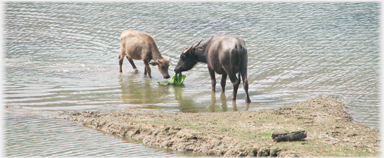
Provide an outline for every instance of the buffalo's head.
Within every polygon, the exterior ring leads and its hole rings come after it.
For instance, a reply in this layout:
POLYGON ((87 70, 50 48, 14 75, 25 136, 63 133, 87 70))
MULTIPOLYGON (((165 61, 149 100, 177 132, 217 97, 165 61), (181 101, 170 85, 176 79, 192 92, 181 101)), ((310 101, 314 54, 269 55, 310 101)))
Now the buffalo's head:
POLYGON ((152 66, 156 66, 157 65, 160 72, 163 76, 165 79, 170 78, 170 75, 168 73, 169 63, 170 59, 169 59, 161 58, 163 59, 159 59, 155 61, 150 62, 149 64, 154 65, 152 66))
POLYGON ((202 40, 197 44, 195 45, 193 44, 192 46, 188 47, 181 53, 179 62, 177 64, 174 70, 176 74, 177 73, 181 73, 183 71, 187 71, 191 69, 196 65, 198 61, 196 53, 198 47, 202 40))

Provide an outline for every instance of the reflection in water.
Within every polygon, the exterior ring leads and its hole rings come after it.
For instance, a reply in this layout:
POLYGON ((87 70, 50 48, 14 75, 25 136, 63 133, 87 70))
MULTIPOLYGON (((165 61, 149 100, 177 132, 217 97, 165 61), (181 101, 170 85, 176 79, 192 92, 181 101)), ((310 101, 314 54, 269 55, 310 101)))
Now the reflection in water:
MULTIPOLYGON (((220 97, 221 103, 222 111, 225 112, 228 110, 227 99, 225 93, 221 93, 220 97)), ((210 108, 210 112, 216 112, 216 103, 217 103, 216 99, 216 95, 217 94, 213 93, 211 95, 211 104, 209 110, 210 108)), ((237 111, 237 108, 236 101, 232 101, 233 111, 237 111)))
POLYGON ((166 98, 165 96, 169 95, 169 90, 167 86, 151 86, 151 80, 147 78, 128 77, 124 76, 124 77, 120 76, 120 80, 119 84, 121 85, 121 100, 126 104, 153 104, 165 102, 166 98), (153 88, 156 87, 158 88, 153 88))
POLYGON ((182 96, 184 85, 180 86, 174 86, 175 100, 182 101, 183 100, 183 96, 182 96))
MULTIPOLYGON (((222 111, 224 112, 228 111, 228 107, 226 94, 225 93, 221 93, 220 96, 222 111)), ((214 93, 211 94, 211 99, 210 112, 214 112, 217 111, 216 106, 216 94, 214 93)), ((231 100, 232 104, 233 111, 238 111, 237 105, 236 101, 232 101, 231 100)), ((248 111, 250 104, 251 103, 246 103, 245 111, 248 111)))
POLYGON ((232 101, 228 104, 227 102, 228 98, 227 98, 225 93, 221 93, 220 96, 220 101, 217 101, 216 97, 216 93, 211 93, 211 95, 210 100, 206 100, 205 101, 204 96, 194 95, 189 95, 189 93, 185 92, 184 93, 185 87, 171 86, 174 88, 175 100, 177 100, 179 109, 182 112, 190 112, 194 113, 199 112, 216 112, 237 111, 248 111, 251 104, 247 103, 246 102, 245 106, 241 106, 245 104, 241 104, 240 109, 238 109, 237 103, 236 101, 232 101), (227 106, 232 106, 232 108, 227 106))
POLYGON ((187 97, 186 99, 184 98, 183 97, 183 90, 184 86, 172 86, 174 87, 175 99, 175 100, 179 101, 179 108, 181 112, 198 112, 199 109, 194 106, 195 103, 194 103, 193 99, 187 97))
MULTIPOLYGON (((227 103, 225 102, 227 102, 225 93, 221 93, 220 98, 222 103, 222 107, 224 112, 227 111, 227 103)), ((237 106, 234 104, 233 104, 233 105, 237 106)))
POLYGON ((238 111, 236 101, 232 101, 233 111, 238 111))
POLYGON ((215 93, 212 93, 211 96, 211 105, 209 107, 210 112, 215 112, 216 100, 216 98, 215 93))

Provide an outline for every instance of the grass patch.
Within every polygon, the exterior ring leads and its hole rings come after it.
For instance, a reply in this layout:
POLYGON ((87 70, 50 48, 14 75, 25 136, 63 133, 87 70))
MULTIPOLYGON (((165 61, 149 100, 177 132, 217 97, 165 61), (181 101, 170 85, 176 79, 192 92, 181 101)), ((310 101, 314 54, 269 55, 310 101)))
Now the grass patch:
POLYGON ((248 138, 254 138, 263 137, 261 138, 271 137, 271 133, 252 133, 248 131, 238 131, 234 134, 237 136, 248 138))
POLYGON ((199 129, 204 128, 204 126, 190 126, 190 128, 197 130, 201 130, 199 129))
POLYGON ((262 133, 252 133, 248 131, 237 131, 230 128, 222 128, 220 131, 222 132, 231 134, 237 136, 247 138, 256 138, 261 137, 265 138, 267 137, 271 137, 271 133, 266 132, 262 133))

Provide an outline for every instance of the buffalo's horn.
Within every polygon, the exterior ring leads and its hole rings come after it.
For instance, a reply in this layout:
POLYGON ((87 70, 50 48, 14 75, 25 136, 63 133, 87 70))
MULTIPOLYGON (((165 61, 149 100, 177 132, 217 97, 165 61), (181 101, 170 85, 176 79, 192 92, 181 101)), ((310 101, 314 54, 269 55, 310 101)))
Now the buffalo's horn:
POLYGON ((185 52, 188 52, 192 47, 193 49, 193 45, 194 45, 193 43, 191 46, 187 48, 185 52))
POLYGON ((199 46, 200 42, 201 43, 203 39, 195 46, 195 47, 199 46))
POLYGON ((183 53, 186 53, 189 49, 191 47, 188 47, 184 49, 183 53))

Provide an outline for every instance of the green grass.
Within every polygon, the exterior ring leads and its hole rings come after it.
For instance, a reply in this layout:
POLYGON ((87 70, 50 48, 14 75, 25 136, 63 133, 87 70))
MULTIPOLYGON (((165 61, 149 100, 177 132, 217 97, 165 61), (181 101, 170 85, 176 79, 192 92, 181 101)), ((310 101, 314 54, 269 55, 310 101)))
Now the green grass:
POLYGON ((186 75, 182 75, 181 73, 176 73, 176 75, 175 73, 173 77, 172 75, 172 78, 166 83, 162 83, 158 82, 159 85, 174 85, 179 86, 183 85, 183 83, 186 77, 186 75))
POLYGON ((236 131, 235 134, 237 136, 248 138, 253 138, 262 137, 266 138, 264 137, 271 137, 271 133, 251 133, 248 131, 236 131))
POLYGON ((200 130, 202 128, 204 128, 204 126, 191 126, 189 127, 193 129, 200 130))
POLYGON ((265 138, 267 137, 271 137, 271 133, 265 132, 267 133, 252 133, 248 131, 239 131, 228 128, 222 128, 220 131, 222 132, 231 134, 237 136, 247 138, 254 138, 261 137, 265 138))

